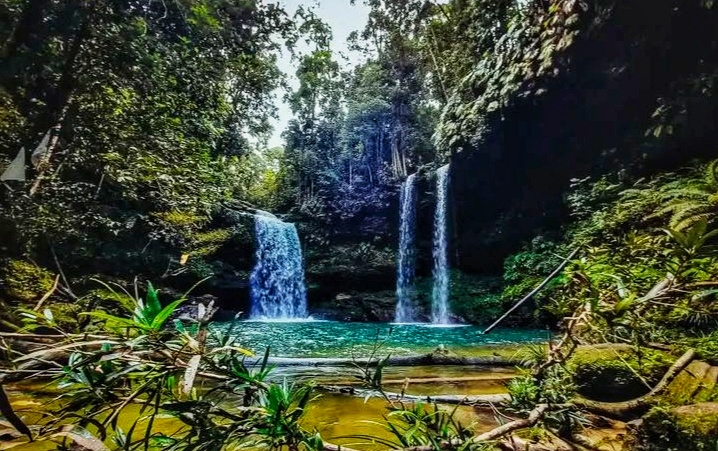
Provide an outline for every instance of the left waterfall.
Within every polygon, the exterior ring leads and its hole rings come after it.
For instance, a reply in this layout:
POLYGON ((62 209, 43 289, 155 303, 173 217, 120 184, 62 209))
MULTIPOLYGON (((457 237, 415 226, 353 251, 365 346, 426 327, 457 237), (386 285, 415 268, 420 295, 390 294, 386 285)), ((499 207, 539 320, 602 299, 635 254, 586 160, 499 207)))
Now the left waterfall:
POLYGON ((298 234, 294 224, 284 222, 267 214, 257 214, 254 219, 256 240, 255 265, 250 277, 251 301, 251 319, 275 319, 279 320, 307 318, 307 305, 302 254, 298 234))
POLYGON ((397 283, 396 294, 397 300, 395 316, 395 322, 404 323, 416 321, 416 316, 412 308, 415 271, 415 251, 414 247, 416 211, 416 174, 412 174, 406 180, 403 185, 400 197, 400 235, 397 264, 397 283))

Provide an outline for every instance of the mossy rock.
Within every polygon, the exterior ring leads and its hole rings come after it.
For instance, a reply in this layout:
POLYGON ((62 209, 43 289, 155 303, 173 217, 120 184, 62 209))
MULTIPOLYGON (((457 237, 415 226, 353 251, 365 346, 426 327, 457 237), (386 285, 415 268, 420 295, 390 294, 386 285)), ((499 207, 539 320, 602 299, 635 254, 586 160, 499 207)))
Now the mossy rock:
POLYGON ((671 381, 666 391, 661 397, 661 401, 668 405, 673 405, 677 406, 705 402, 718 402, 718 368, 698 359, 692 362, 671 381))
MULTIPOLYGON (((662 400, 669 405, 678 405, 691 404, 697 401, 696 398, 705 387, 703 382, 714 373, 713 367, 705 362, 696 360, 692 362, 671 381, 666 392, 662 397, 662 400)), ((710 397, 710 394, 703 395, 705 401, 706 396, 710 397)), ((710 387, 709 391, 713 391, 714 387, 710 387)))
POLYGON ((587 346, 579 348, 567 363, 567 368, 572 373, 579 394, 590 399, 611 402, 616 402, 634 399, 647 393, 653 385, 657 383, 670 366, 673 360, 671 356, 663 352, 650 349, 610 344, 606 345, 587 346))
POLYGON ((9 297, 22 302, 31 302, 39 299, 53 287, 55 277, 53 273, 30 262, 22 260, 9 260, 2 270, 2 280, 5 291, 9 297))
POLYGON ((644 418, 636 433, 635 449, 642 451, 713 451, 718 449, 718 403, 699 403, 670 409, 659 407, 652 409, 644 418))
POLYGON ((83 306, 75 303, 54 303, 45 307, 51 311, 54 321, 59 329, 68 332, 80 332, 80 325, 85 317, 81 316, 84 311, 83 306))

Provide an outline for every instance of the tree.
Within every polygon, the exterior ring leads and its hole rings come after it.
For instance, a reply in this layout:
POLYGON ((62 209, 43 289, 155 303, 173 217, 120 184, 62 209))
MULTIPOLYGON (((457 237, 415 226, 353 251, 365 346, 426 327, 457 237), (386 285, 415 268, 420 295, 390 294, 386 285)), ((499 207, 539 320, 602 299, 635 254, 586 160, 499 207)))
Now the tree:
POLYGON ((0 135, 0 156, 13 157, 21 146, 33 150, 52 126, 52 144, 42 154, 41 164, 31 172, 32 185, 2 188, 2 229, 7 232, 5 246, 15 254, 25 253, 47 258, 47 242, 78 265, 100 260, 115 271, 122 261, 130 266, 162 268, 167 264, 153 259, 147 249, 187 250, 221 203, 236 192, 231 172, 236 158, 248 152, 247 136, 261 136, 269 131, 268 119, 274 110, 272 93, 283 81, 274 56, 283 43, 291 48, 301 35, 315 36, 324 32, 310 12, 303 10, 293 19, 279 6, 256 1, 216 0, 164 2, 143 2, 99 0, 49 2, 30 0, 17 9, 16 2, 2 2, 0 17, 9 34, 0 36, 3 42, 0 79, 3 114, 14 121, 0 135), (42 19, 43 27, 32 26, 42 19))

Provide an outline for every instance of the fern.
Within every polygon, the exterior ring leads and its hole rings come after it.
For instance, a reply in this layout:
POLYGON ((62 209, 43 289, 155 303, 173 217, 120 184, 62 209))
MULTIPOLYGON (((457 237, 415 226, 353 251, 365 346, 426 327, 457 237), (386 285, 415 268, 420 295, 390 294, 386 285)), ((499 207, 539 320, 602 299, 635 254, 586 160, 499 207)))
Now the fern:
POLYGON ((665 206, 648 217, 661 217, 665 215, 670 215, 669 224, 670 228, 679 231, 687 229, 701 221, 713 222, 718 211, 718 159, 705 166, 701 173, 665 185, 661 190, 661 195, 665 206))

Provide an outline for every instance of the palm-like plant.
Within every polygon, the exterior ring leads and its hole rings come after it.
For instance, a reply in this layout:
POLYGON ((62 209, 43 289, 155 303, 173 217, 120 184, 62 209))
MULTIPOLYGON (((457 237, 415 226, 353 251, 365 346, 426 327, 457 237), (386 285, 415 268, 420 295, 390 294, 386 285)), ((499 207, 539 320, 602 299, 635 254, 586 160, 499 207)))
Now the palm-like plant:
POLYGON ((102 312, 89 312, 84 314, 107 321, 108 326, 117 326, 134 330, 138 330, 144 333, 155 333, 159 332, 178 306, 184 302, 192 290, 206 279, 196 284, 182 296, 163 307, 159 300, 159 290, 155 289, 150 281, 147 285, 146 295, 143 299, 137 294, 139 290, 135 283, 135 295, 131 294, 122 287, 116 284, 120 291, 115 290, 109 285, 101 281, 97 281, 113 294, 113 298, 118 301, 121 307, 130 314, 130 318, 121 317, 102 312))
POLYGON ((54 358, 63 363, 35 373, 32 377, 54 376, 63 392, 43 413, 46 419, 28 427, 17 416, 15 421, 5 413, 12 407, 6 401, 4 414, 25 438, 18 438, 10 445, 25 444, 29 438, 64 449, 75 445, 94 450, 107 450, 111 441, 116 449, 131 451, 158 449, 166 451, 218 451, 239 449, 244 447, 296 451, 317 451, 323 447, 320 435, 302 428, 301 421, 308 405, 314 398, 312 385, 278 384, 267 380, 271 369, 268 350, 258 362, 245 360, 252 353, 236 345, 235 324, 224 334, 214 333, 208 341, 211 306, 202 306, 188 328, 176 320, 174 328, 163 327, 169 315, 185 296, 161 308, 155 288, 150 284, 144 299, 122 290, 115 296, 126 311, 125 316, 95 315, 108 320, 91 338, 78 334, 58 334, 58 342, 40 342, 37 349, 14 360, 15 365, 31 361, 47 362, 54 358), (165 434, 154 423, 163 416, 173 416, 183 426, 173 433, 165 434), (140 406, 140 411, 126 430, 120 428, 120 415, 126 415, 131 405, 140 406), (235 400, 243 391, 245 395, 240 405, 229 404, 227 400, 235 400))
POLYGON ((704 220, 709 223, 713 221, 718 213, 718 159, 708 164, 703 171, 702 176, 688 179, 682 179, 665 185, 662 190, 662 198, 666 203, 665 207, 657 211, 653 216, 662 216, 670 213, 670 228, 679 231, 686 229, 699 221, 704 220))

